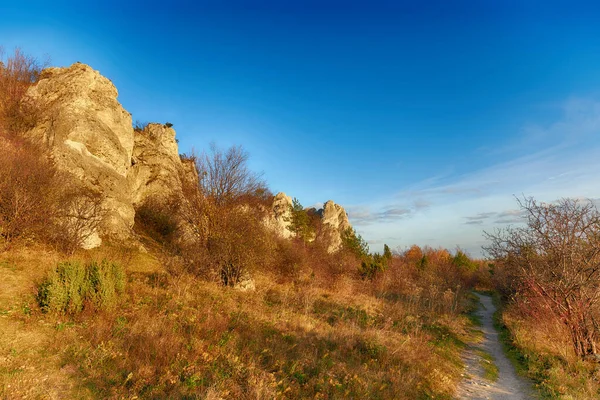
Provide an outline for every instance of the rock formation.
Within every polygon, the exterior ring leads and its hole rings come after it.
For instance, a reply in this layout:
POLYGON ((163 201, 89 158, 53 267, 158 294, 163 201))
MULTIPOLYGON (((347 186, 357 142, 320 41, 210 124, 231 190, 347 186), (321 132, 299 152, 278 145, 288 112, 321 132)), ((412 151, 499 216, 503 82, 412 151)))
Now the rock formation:
POLYGON ((342 233, 351 227, 347 213, 343 207, 335 203, 331 199, 324 204, 322 209, 318 210, 319 215, 321 216, 323 229, 322 230, 321 236, 325 237, 329 244, 328 251, 333 252, 339 249, 342 244, 342 233))
POLYGON ((294 235, 289 228, 291 224, 292 215, 291 210, 292 204, 292 198, 281 191, 274 198, 272 208, 272 212, 266 222, 267 226, 274 230, 281 238, 290 238, 294 235))
POLYGON ((174 130, 161 124, 151 124, 141 131, 134 131, 131 116, 117 100, 118 92, 112 82, 87 65, 77 63, 67 68, 51 68, 44 70, 38 83, 28 90, 28 96, 41 111, 35 127, 28 133, 29 137, 50 149, 58 168, 75 176, 81 184, 103 195, 102 207, 106 213, 98 232, 89 239, 85 247, 93 247, 101 243, 101 236, 122 241, 131 239, 136 207, 143 203, 150 196, 165 196, 175 193, 181 193, 183 179, 197 179, 195 168, 181 161, 174 130))
POLYGON ((134 146, 130 169, 127 174, 127 178, 133 205, 136 208, 142 205, 145 200, 151 198, 167 198, 173 195, 179 195, 182 191, 185 179, 195 180, 197 183, 197 172, 195 176, 191 170, 195 171, 195 167, 186 166, 182 162, 175 137, 175 130, 162 124, 151 123, 141 130, 134 130, 134 146))
MULTIPOLYGON (((131 116, 117 100, 118 93, 111 81, 85 64, 76 63, 66 68, 51 68, 44 70, 38 83, 29 89, 28 96, 40 111, 35 125, 26 135, 49 149, 59 169, 72 175, 79 184, 102 195, 102 208, 105 213, 99 228, 87 240, 84 246, 89 248, 99 245, 103 237, 125 242, 133 238, 132 230, 136 209, 149 199, 172 199, 174 195, 183 198, 183 190, 187 183, 197 188, 198 174, 193 160, 180 158, 174 129, 162 124, 150 124, 143 129, 133 129, 131 116)), ((350 226, 345 209, 329 200, 318 213, 322 219, 321 235, 329 241, 329 250, 333 252, 341 246, 341 233, 350 226)), ((290 231, 292 199, 284 193, 279 193, 274 198, 270 216, 264 223, 284 238, 291 238, 294 234, 290 231)))
MULTIPOLYGON (((336 252, 342 246, 342 235, 345 230, 351 227, 347 213, 343 207, 330 200, 324 204, 323 208, 315 211, 321 218, 321 229, 318 234, 317 238, 321 240, 326 240, 328 244, 328 252, 336 252)), ((290 229, 291 221, 291 216, 292 198, 281 191, 274 197, 271 216, 267 221, 267 225, 271 227, 281 237, 286 238, 290 238, 294 236, 290 229)))
POLYGON ((59 169, 70 172, 86 186, 104 195, 102 206, 106 213, 99 232, 92 236, 85 247, 92 247, 100 243, 100 236, 108 236, 120 239, 127 239, 133 224, 135 214, 127 181, 127 173, 130 166, 134 143, 132 123, 130 114, 124 110, 117 100, 118 92, 111 82, 87 65, 77 63, 68 68, 51 68, 44 70, 38 83, 29 89, 28 95, 41 110, 37 124, 29 133, 30 137, 48 147, 51 151, 59 169))

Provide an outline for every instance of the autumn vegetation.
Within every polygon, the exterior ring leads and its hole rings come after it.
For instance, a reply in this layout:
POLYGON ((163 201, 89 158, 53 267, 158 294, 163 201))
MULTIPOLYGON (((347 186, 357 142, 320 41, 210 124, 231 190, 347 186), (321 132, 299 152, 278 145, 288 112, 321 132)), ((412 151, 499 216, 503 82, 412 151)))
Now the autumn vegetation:
POLYGON ((42 67, 37 61, 25 55, 18 48, 13 55, 5 58, 1 50, 0 53, 0 80, 0 162, 0 247, 7 247, 17 241, 38 241, 51 245, 58 250, 69 253, 80 247, 91 234, 102 218, 102 211, 99 206, 103 195, 77 185, 73 177, 58 170, 49 156, 42 148, 27 140, 24 134, 35 124, 39 117, 39 111, 25 96, 28 87, 36 82, 40 75, 42 67))
POLYGON ((282 238, 264 223, 274 198, 262 176, 248 169, 248 154, 239 145, 224 150, 213 144, 204 153, 181 157, 196 164, 198 181, 183 187, 183 196, 152 197, 136 209, 134 231, 139 245, 106 242, 99 248, 84 251, 81 246, 103 217, 102 194, 83 189, 70 176, 57 169, 50 154, 27 139, 26 131, 35 123, 39 111, 27 101, 26 89, 37 82, 42 66, 18 50, 0 63, 0 244, 0 332, 0 398, 177 398, 296 399, 375 398, 388 399, 453 398, 463 370, 461 352, 473 334, 473 322, 467 313, 473 309, 472 288, 497 290, 506 306, 499 319, 506 330, 506 339, 547 393, 598 393, 593 363, 598 337, 598 216, 593 206, 568 200, 547 206, 526 198, 521 205, 529 214, 528 227, 490 233, 489 261, 475 260, 459 248, 452 251, 416 246, 394 250, 384 245, 382 253, 374 253, 354 228, 342 233, 342 248, 330 253, 319 215, 295 199, 289 211, 290 238, 282 238), (553 367, 571 379, 553 383, 553 367))
POLYGON ((386 246, 383 254, 372 254, 365 242, 353 229, 344 233, 342 248, 331 255, 324 240, 319 216, 295 199, 290 210, 290 240, 280 237, 264 225, 273 197, 262 177, 247 168, 248 154, 240 147, 221 149, 212 144, 207 152, 186 159, 195 163, 199 174, 198 185, 183 188, 184 198, 162 197, 150 198, 136 210, 135 232, 144 249, 107 242, 95 250, 80 249, 95 223, 102 221, 101 193, 88 192, 55 166, 50 154, 27 139, 27 130, 36 123, 38 112, 27 100, 27 87, 35 84, 42 70, 38 63, 17 51, 0 64, 0 222, 0 315, 2 363, 0 367, 0 398, 40 397, 83 398, 390 398, 451 397, 461 374, 461 349, 470 334, 470 321, 463 313, 470 304, 467 291, 482 275, 479 263, 458 266, 447 250, 424 248, 393 252, 386 246))
POLYGON ((525 216, 524 224, 487 234, 490 244, 486 249, 493 261, 494 283, 506 306, 499 320, 501 327, 505 328, 505 338, 519 367, 536 382, 542 393, 551 398, 570 396, 578 398, 595 398, 599 396, 598 353, 598 341, 600 337, 600 214, 593 204, 586 200, 562 199, 552 203, 541 203, 532 198, 522 198, 518 203, 525 216))

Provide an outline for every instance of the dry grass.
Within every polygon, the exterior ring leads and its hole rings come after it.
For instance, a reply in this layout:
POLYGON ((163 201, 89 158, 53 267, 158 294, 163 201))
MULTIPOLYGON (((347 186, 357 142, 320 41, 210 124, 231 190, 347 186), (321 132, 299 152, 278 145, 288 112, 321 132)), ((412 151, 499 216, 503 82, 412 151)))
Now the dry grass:
MULTIPOLYGON (((198 281, 182 287, 182 283, 195 280, 191 275, 177 281, 169 278, 134 283, 128 308, 119 315, 106 315, 82 330, 88 341, 72 347, 73 363, 87 366, 83 373, 100 397, 140 394, 149 397, 175 396, 215 393, 224 398, 308 398, 414 398, 425 395, 450 396, 460 370, 455 354, 448 354, 446 346, 456 333, 434 321, 409 319, 409 328, 402 319, 393 320, 382 313, 385 308, 399 307, 370 299, 372 313, 361 307, 361 296, 337 298, 333 292, 282 285, 267 286, 253 293, 243 293, 198 281)), ((396 317, 402 318, 402 310, 397 310, 396 317)))
POLYGON ((580 399, 594 399, 600 397, 600 373, 597 362, 579 360, 575 355, 569 335, 564 325, 547 315, 534 315, 514 304, 505 308, 501 316, 502 321, 506 328, 505 334, 510 344, 512 357, 525 374, 533 380, 541 394, 545 398, 580 399))
POLYGON ((74 371, 72 367, 63 365, 60 351, 48 351, 54 344, 59 335, 53 321, 46 320, 36 311, 34 297, 36 285, 60 258, 60 254, 41 248, 18 248, 11 251, 0 253, 0 333, 0 398, 6 399, 38 398, 43 399, 84 398, 86 393, 80 391, 73 375, 74 371))
MULTIPOLYGON (((185 189, 186 198, 162 205, 149 203, 137 212, 136 231, 146 248, 127 248, 107 245, 91 251, 76 250, 101 219, 99 194, 76 191, 41 152, 18 137, 35 123, 39 111, 25 102, 24 92, 39 76, 38 64, 18 51, 0 67, 0 145, 4 150, 0 165, 0 241, 0 319, 0 398, 204 398, 208 399, 337 398, 413 399, 420 398, 452 398, 462 367, 459 354, 469 333, 469 319, 462 315, 466 289, 475 280, 473 266, 451 257, 447 251, 412 247, 410 252, 388 259, 360 277, 361 258, 351 248, 330 256, 326 242, 285 241, 266 228, 263 220, 272 198, 255 176, 237 165, 248 157, 238 148, 233 149, 232 163, 216 152, 213 166, 243 173, 225 178, 233 185, 228 193, 214 193, 205 185, 209 196, 203 196, 195 184, 185 189), (43 313, 35 297, 49 272, 68 259, 86 265, 105 259, 123 266, 128 276, 124 294, 100 284, 115 302, 109 307, 86 307, 92 300, 84 296, 64 313, 43 313), (258 290, 243 293, 233 288, 251 274, 258 290), (43 242, 70 255, 38 247, 43 242), (75 221, 66 217, 76 211, 75 221), (187 231, 179 225, 187 220, 187 231)), ((62 287, 65 274, 55 273, 54 287, 62 287)))
POLYGON ((407 282, 369 282, 343 275, 334 281, 321 281, 312 273, 295 280, 278 282, 275 276, 264 273, 254 276, 258 290, 244 293, 199 279, 195 275, 167 272, 156 256, 136 250, 106 247, 77 255, 81 258, 112 258, 127 267, 129 279, 125 296, 119 307, 111 311, 88 311, 71 318, 41 314, 33 302, 36 284, 60 259, 60 255, 43 250, 20 250, 5 254, 0 272, 5 279, 0 283, 13 294, 2 298, 1 309, 12 308, 0 320, 7 333, 0 342, 3 356, 0 373, 0 398, 20 398, 26 395, 37 398, 229 398, 254 399, 291 398, 380 398, 384 399, 451 398, 462 369, 460 358, 461 343, 468 334, 468 319, 452 312, 437 312, 439 307, 410 294, 414 287, 407 282), (405 292, 395 292, 394 286, 412 288, 405 292))

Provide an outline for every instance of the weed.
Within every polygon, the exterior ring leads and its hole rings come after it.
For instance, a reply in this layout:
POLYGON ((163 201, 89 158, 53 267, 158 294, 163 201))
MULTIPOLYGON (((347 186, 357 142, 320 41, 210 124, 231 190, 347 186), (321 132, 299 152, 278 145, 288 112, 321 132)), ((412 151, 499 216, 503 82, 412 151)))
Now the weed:
POLYGON ((81 311, 86 303, 97 309, 112 309, 116 304, 118 294, 123 292, 125 283, 125 273, 120 265, 105 260, 99 263, 93 262, 84 265, 77 261, 70 261, 59 263, 55 269, 51 270, 47 277, 39 286, 37 296, 37 301, 43 312, 54 312, 60 314, 75 314, 81 311))
POLYGON ((481 366, 484 371, 484 378, 485 378, 493 382, 497 381, 499 376, 499 372, 498 368, 495 363, 495 358, 490 354, 483 350, 479 349, 475 351, 480 358, 479 362, 481 366))

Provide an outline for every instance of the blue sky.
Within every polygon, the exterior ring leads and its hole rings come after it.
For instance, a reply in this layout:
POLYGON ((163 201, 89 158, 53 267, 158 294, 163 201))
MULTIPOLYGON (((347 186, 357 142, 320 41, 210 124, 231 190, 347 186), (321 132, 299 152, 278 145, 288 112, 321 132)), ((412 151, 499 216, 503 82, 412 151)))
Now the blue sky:
POLYGON ((0 2, 0 44, 8 51, 17 46, 40 59, 49 54, 52 65, 67 66, 76 61, 87 63, 112 80, 119 90, 119 100, 137 121, 173 122, 182 152, 203 151, 212 140, 222 147, 240 143, 251 155, 251 168, 262 171, 273 192, 284 191, 309 206, 332 199, 348 209, 351 222, 376 251, 385 243, 400 250, 414 244, 453 248, 458 245, 479 256, 483 230, 515 221, 515 195, 533 196, 546 202, 562 197, 600 198, 600 6, 593 2, 517 1, 404 2, 400 1, 223 1, 117 2, 0 2))

